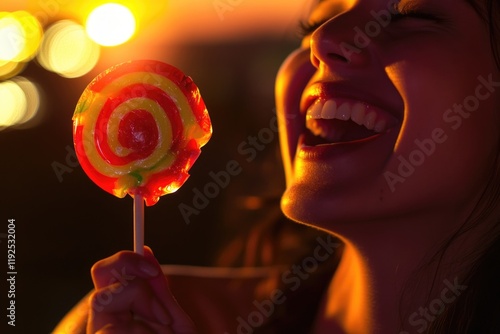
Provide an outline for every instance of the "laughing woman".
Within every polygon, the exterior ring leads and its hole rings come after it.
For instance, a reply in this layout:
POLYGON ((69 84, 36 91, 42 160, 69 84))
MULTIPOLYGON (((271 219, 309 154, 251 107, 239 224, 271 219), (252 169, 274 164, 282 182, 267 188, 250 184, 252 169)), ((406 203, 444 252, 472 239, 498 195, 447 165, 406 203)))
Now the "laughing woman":
MULTIPOLYGON (((254 271, 250 280, 229 271, 226 277, 206 276, 206 286, 184 276, 184 290, 176 288, 175 278, 168 284, 151 252, 147 249, 145 258, 130 252, 121 252, 97 263, 92 272, 96 290, 91 296, 87 333, 215 333, 227 323, 238 333, 281 333, 278 319, 287 319, 294 329, 305 323, 309 328, 300 333, 500 333, 500 158, 500 4, 495 0, 323 0, 316 3, 304 27, 303 45, 285 61, 278 75, 276 91, 282 153, 288 185, 281 202, 283 212, 291 219, 342 241, 343 249, 338 267, 325 283, 316 285, 313 293, 292 299, 276 288, 267 300, 256 301, 251 292, 262 287, 263 278, 254 271), (124 267, 137 278, 132 284, 118 287, 121 292, 106 305, 99 304, 100 297, 117 289, 110 281, 110 272, 124 267), (258 311, 268 319, 254 326, 258 319, 245 316, 258 311), (286 313, 303 305, 304 316, 286 313), (170 291, 177 296, 182 309, 175 301, 170 291), (304 314, 312 308, 312 316, 304 314)), ((296 270, 298 284, 307 280, 298 266, 296 270)), ((315 250, 318 259, 325 254, 326 246, 315 250)), ((278 283, 286 283, 287 266, 278 283)), ((331 241, 317 239, 322 246, 331 241)))
POLYGON ((463 333, 491 333, 500 331, 498 296, 500 241, 499 201, 500 107, 499 44, 498 25, 500 14, 498 3, 491 1, 442 1, 401 1, 393 7, 385 1, 320 1, 314 9, 307 25, 302 49, 290 57, 283 67, 277 85, 278 108, 287 125, 281 137, 287 176, 287 189, 282 200, 283 212, 292 219, 332 232, 345 243, 344 253, 318 314, 316 333, 327 332, 330 327, 349 333, 395 333, 399 330, 410 332, 463 333))

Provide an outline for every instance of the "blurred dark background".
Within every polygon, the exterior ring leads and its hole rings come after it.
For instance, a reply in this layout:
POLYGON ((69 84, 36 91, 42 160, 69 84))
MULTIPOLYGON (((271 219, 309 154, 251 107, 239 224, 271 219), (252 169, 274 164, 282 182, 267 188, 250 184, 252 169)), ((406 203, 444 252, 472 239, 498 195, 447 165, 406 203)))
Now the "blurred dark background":
MULTIPOLYGON (((40 117, 34 126, 8 127, 0 131, 0 174, 2 178, 0 200, 0 238, 3 257, 6 262, 6 236, 8 219, 16 219, 16 327, 1 333, 49 333, 61 317, 92 288, 89 270, 93 263, 120 250, 132 248, 132 198, 119 199, 98 188, 75 163, 72 147, 72 115, 78 98, 92 78, 110 65, 130 59, 151 58, 162 60, 179 68, 194 79, 200 90, 210 113, 215 133, 190 172, 191 176, 178 192, 163 197, 155 206, 146 208, 145 243, 152 247, 161 263, 210 265, 230 239, 251 227, 252 219, 238 219, 245 215, 259 220, 259 211, 268 199, 277 204, 284 182, 279 158, 278 137, 276 132, 252 160, 238 148, 241 144, 248 148, 248 136, 257 136, 261 130, 269 134, 270 124, 274 118, 274 79, 281 62, 299 43, 294 34, 298 15, 288 13, 279 21, 280 27, 266 30, 256 16, 253 23, 257 28, 255 34, 249 33, 211 40, 207 37, 172 41, 142 39, 141 31, 125 46, 101 50, 101 59, 94 69, 81 77, 68 79, 46 70, 34 58, 20 74, 38 85, 41 95, 40 117), (230 160, 236 160, 242 167, 242 173, 232 178, 228 185, 197 214, 191 215, 187 224, 179 209, 181 203, 193 206, 194 189, 202 190, 206 184, 213 181, 209 173, 223 171, 230 160)), ((246 11, 243 1, 241 8, 234 9, 234 22, 246 11)), ((162 26, 161 18, 148 31, 162 26)), ((185 17, 192 25, 196 26, 195 18, 185 17)), ((2 308, 4 313, 6 297, 2 297, 2 308)), ((7 322, 2 314, 2 327, 7 322)), ((218 15, 206 11, 205 15, 218 15)), ((267 18, 274 14, 265 12, 267 18)))

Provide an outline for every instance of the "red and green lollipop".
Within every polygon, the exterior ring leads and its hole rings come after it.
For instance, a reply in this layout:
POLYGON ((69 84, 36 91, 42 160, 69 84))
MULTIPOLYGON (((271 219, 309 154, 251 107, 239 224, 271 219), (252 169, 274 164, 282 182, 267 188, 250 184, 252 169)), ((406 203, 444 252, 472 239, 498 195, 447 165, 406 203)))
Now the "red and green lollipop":
POLYGON ((96 184, 109 193, 121 198, 128 194, 134 198, 136 233, 136 251, 142 251, 143 203, 154 205, 162 195, 176 191, 189 177, 188 171, 200 154, 200 148, 208 142, 212 133, 211 123, 206 107, 198 89, 190 77, 185 76, 180 70, 172 66, 158 61, 143 60, 119 64, 100 74, 88 85, 77 104, 73 118, 73 134, 76 153, 82 167, 87 174, 96 184))

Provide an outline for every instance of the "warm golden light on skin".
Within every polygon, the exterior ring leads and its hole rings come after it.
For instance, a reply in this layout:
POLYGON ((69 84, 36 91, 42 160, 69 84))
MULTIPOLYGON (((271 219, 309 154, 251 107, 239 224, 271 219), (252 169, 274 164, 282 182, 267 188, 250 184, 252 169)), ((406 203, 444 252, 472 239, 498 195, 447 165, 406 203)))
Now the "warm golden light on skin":
POLYGON ((370 300, 368 275, 366 271, 366 264, 364 260, 352 245, 344 240, 345 247, 342 258, 331 285, 328 291, 328 302, 325 316, 330 319, 335 319, 346 326, 344 329, 347 333, 358 334, 363 334, 372 333, 372 315, 370 311, 370 300))
POLYGON ((113 3, 108 3, 98 7, 90 13, 86 23, 86 30, 91 39, 103 46, 114 46, 122 44, 130 39, 135 32, 136 24, 135 18, 131 11, 125 6, 113 3))
POLYGON ((405 133, 404 129, 406 129, 408 120, 406 107, 408 104, 406 97, 403 93, 406 90, 403 86, 402 80, 400 76, 401 69, 398 69, 398 67, 404 66, 404 63, 395 63, 385 67, 385 71, 387 75, 391 82, 393 82, 396 89, 399 92, 402 99, 405 107, 403 121, 399 135, 394 147, 394 151, 397 152, 401 144, 402 137, 405 133))
POLYGON ((0 60, 5 61, 20 62, 29 60, 34 57, 39 46, 42 36, 42 29, 37 19, 30 14, 24 11, 12 12, 14 13, 0 12, 0 60))
POLYGON ((71 78, 79 77, 86 74, 95 67, 99 58, 100 52, 99 46, 89 39, 82 26, 72 21, 65 20, 58 22, 47 29, 44 40, 41 46, 38 58, 41 65, 48 70, 55 72, 64 77, 71 78))
POLYGON ((292 138, 288 132, 295 132, 300 133, 301 129, 301 124, 297 120, 299 111, 292 108, 298 107, 300 96, 308 80, 309 76, 313 74, 314 69, 310 64, 310 52, 306 49, 298 49, 288 56, 281 66, 278 73, 275 85, 276 107, 278 116, 280 144, 282 152, 283 162, 287 183, 288 184, 291 180, 293 176, 293 159, 295 155, 295 150, 298 143, 294 141, 299 138, 292 138))

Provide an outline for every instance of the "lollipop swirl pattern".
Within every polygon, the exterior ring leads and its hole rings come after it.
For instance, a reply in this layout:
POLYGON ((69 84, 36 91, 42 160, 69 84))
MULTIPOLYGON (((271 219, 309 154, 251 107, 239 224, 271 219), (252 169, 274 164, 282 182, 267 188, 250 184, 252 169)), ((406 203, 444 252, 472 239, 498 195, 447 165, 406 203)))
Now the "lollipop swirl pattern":
POLYGON ((157 61, 135 61, 117 65, 102 73, 89 84, 78 102, 73 119, 73 130, 75 149, 82 167, 90 178, 103 189, 118 197, 141 195, 148 206, 155 204, 162 195, 176 191, 189 177, 188 171, 200 154, 200 148, 207 143, 211 136, 212 130, 210 119, 206 107, 194 82, 173 66, 157 61))

